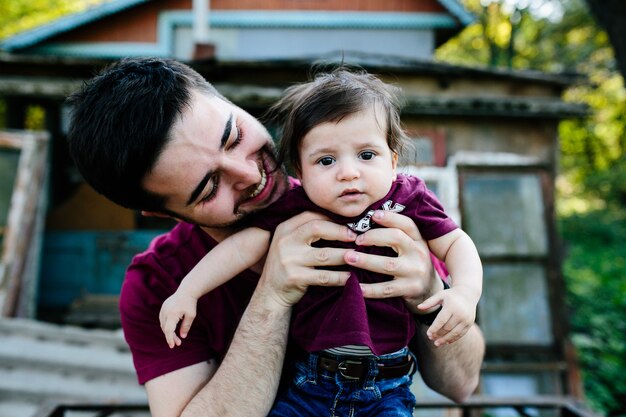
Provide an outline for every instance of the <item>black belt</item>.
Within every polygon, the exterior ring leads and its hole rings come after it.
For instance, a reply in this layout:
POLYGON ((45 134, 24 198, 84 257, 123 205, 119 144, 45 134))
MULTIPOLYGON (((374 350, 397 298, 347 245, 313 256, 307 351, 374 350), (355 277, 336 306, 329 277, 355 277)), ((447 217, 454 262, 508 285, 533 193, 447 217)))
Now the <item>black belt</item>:
MULTIPOLYGON (((368 367, 367 363, 368 359, 360 359, 337 360, 322 356, 318 358, 318 368, 331 372, 338 373, 347 379, 362 379, 368 375, 368 367)), ((388 365, 382 364, 377 364, 378 372, 377 379, 382 379, 397 378, 409 374, 413 367, 413 361, 411 356, 407 355, 401 362, 388 365)))

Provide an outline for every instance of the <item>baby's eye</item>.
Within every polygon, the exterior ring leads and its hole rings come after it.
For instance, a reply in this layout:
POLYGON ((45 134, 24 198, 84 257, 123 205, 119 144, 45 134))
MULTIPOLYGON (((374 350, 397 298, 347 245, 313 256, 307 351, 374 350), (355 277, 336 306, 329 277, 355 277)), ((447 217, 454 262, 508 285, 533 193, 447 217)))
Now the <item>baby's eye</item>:
POLYGON ((322 165, 323 166, 327 166, 331 165, 335 162, 334 158, 330 157, 323 157, 318 160, 318 163, 322 165))
POLYGON ((374 158, 375 157, 375 153, 371 151, 365 151, 360 153, 360 158, 364 160, 370 160, 374 158))

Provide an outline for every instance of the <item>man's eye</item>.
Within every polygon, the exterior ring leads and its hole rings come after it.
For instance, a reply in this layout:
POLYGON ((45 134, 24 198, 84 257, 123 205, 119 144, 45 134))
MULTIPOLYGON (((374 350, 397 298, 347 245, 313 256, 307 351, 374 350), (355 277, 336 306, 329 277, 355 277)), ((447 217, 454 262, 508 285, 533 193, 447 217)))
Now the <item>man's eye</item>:
POLYGON ((333 164, 334 162, 334 158, 330 157, 323 157, 318 160, 318 163, 322 165, 323 166, 328 166, 333 164))
POLYGON ((206 203, 210 201, 214 198, 217 193, 219 185, 219 176, 215 175, 211 180, 212 185, 211 189, 207 195, 203 197, 200 201, 200 203, 206 203))
POLYGON ((241 143, 243 136, 243 132, 240 126, 238 125, 236 125, 236 134, 235 139, 234 139, 229 147, 230 149, 234 148, 241 143))
POLYGON ((374 158, 375 157, 375 153, 371 151, 365 151, 360 154, 360 158, 364 160, 370 160, 374 158))

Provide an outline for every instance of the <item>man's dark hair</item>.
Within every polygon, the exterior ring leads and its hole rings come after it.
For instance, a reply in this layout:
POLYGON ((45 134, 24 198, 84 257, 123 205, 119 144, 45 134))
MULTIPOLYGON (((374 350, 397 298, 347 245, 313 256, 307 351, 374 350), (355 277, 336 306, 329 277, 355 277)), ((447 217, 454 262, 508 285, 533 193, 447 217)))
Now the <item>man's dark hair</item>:
POLYGON ((381 112, 385 120, 379 120, 379 123, 385 123, 387 143, 392 151, 399 154, 408 140, 400 122, 400 89, 385 83, 375 76, 362 71, 353 71, 342 67, 333 71, 316 75, 312 81, 292 86, 286 89, 281 99, 269 109, 266 118, 279 126, 280 144, 279 161, 288 163, 299 173, 301 166, 299 155, 299 148, 303 139, 314 127, 327 122, 339 122, 345 117, 370 108, 375 109, 377 115, 381 112))
POLYGON ((83 177, 95 190, 119 205, 129 208, 164 212, 164 197, 147 192, 142 186, 143 179, 150 172, 170 138, 172 126, 191 102, 192 91, 222 97, 204 78, 191 68, 177 61, 151 58, 124 59, 108 67, 85 84, 82 89, 69 97, 67 101, 71 108, 70 127, 68 137, 69 151, 83 177))

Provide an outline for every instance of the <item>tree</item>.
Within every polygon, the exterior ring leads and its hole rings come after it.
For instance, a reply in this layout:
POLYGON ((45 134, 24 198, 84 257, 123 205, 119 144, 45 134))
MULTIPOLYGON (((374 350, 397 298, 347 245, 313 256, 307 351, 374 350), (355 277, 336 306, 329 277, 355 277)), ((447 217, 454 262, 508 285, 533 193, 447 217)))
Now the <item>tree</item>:
POLYGON ((20 32, 42 25, 59 18, 67 14, 74 13, 110 0, 22 0, 18 1, 14 0, 0 0, 0 39, 8 37, 20 32))
POLYGON ((615 55, 619 70, 626 79, 626 3, 622 0, 587 0, 588 5, 600 25, 604 28, 607 33, 615 51, 615 55))

